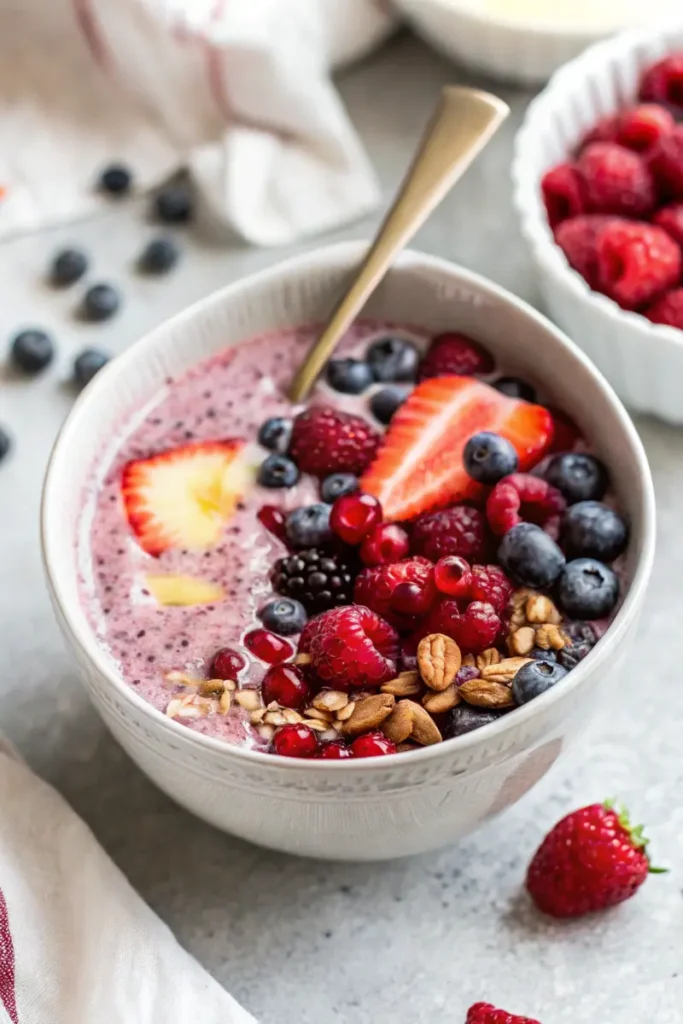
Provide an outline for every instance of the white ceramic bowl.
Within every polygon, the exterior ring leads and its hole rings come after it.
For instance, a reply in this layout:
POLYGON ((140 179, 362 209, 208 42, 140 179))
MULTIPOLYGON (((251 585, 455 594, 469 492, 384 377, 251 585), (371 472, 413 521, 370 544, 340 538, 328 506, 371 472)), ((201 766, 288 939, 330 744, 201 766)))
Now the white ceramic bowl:
POLYGON ((555 75, 545 91, 532 103, 517 138, 512 172, 517 209, 524 237, 530 248, 544 301, 552 318, 586 351, 631 409, 653 414, 677 424, 683 423, 683 403, 679 386, 683 376, 683 331, 653 324, 640 315, 621 310, 611 299, 592 291, 580 275, 572 269, 554 241, 541 198, 540 181, 545 172, 568 155, 595 121, 634 100, 643 69, 669 52, 683 49, 683 22, 674 27, 627 33, 595 46, 555 75))
MULTIPOLYGON (((396 5, 425 39, 445 55, 496 78, 528 85, 540 84, 546 81, 556 69, 579 54, 598 39, 610 33, 611 29, 564 29, 551 24, 528 23, 512 18, 507 20, 477 10, 471 2, 454 0, 395 0, 396 5)), ((547 0, 550 7, 554 0, 547 0)))
POLYGON ((654 499, 646 457, 629 418, 607 384, 572 343, 537 312, 489 282, 445 261, 411 252, 404 253, 369 303, 368 316, 421 325, 433 333, 457 327, 480 338, 509 370, 541 382, 551 398, 577 419, 613 471, 617 494, 633 526, 626 569, 630 584, 625 601, 606 637, 562 685, 488 728, 418 752, 355 762, 313 762, 292 760, 237 748, 189 730, 148 705, 122 679, 92 633, 78 597, 77 522, 81 497, 93 461, 121 422, 156 391, 164 380, 237 341, 275 329, 323 320, 366 248, 358 243, 346 243, 310 253, 223 289, 153 331, 105 369, 79 398, 56 443, 45 482, 42 513, 43 552, 49 587, 58 618, 94 703, 117 739, 146 774, 181 805, 218 827, 265 846, 296 853, 335 859, 380 859, 424 851, 455 839, 514 802, 543 776, 574 737, 582 732, 609 677, 614 678, 634 629, 650 572, 654 545, 654 499))

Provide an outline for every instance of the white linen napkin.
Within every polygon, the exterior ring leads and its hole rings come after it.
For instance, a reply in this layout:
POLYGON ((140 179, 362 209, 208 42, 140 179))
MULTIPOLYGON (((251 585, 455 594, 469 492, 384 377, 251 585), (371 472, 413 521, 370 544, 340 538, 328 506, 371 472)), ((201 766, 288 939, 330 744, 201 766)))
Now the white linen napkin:
POLYGON ((83 216, 99 208, 104 200, 92 187, 103 167, 116 160, 131 167, 139 190, 154 187, 180 167, 189 167, 210 215, 256 245, 286 244, 365 214, 379 199, 375 176, 329 77, 333 68, 366 52, 390 31, 393 21, 384 0, 0 0, 0 237, 83 216))
POLYGON ((54 790, 35 776, 12 753, 0 737, 0 1024, 241 1024, 255 1024, 254 1019, 176 942, 170 931, 133 890, 96 841, 91 832, 54 790))

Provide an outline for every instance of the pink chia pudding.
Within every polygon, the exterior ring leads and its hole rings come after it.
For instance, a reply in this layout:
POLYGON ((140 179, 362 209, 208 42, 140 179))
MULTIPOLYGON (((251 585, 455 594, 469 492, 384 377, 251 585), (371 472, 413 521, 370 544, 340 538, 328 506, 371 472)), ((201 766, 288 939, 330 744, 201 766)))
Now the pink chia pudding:
POLYGON ((160 712, 186 727, 234 744, 289 756, 337 759, 407 752, 490 724, 561 682, 597 643, 620 600, 618 561, 628 541, 628 526, 610 498, 609 473, 562 411, 546 408, 533 383, 502 375, 490 354, 476 341, 454 331, 431 338, 415 328, 361 321, 348 333, 305 406, 293 407, 286 390, 317 330, 307 326, 246 340, 166 383, 142 410, 135 410, 93 470, 82 511, 81 596, 96 637, 127 684, 160 712))

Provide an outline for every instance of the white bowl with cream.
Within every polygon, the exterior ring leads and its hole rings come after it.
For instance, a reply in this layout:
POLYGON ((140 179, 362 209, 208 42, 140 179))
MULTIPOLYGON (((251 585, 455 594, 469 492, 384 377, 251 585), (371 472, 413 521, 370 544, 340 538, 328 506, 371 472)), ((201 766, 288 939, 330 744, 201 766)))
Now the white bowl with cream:
POLYGON ((627 28, 650 24, 659 19, 673 18, 680 9, 677 0, 652 0, 651 4, 636 0, 395 0, 396 5, 407 17, 421 35, 440 51, 466 65, 501 79, 529 85, 545 82, 554 71, 596 41, 627 28))

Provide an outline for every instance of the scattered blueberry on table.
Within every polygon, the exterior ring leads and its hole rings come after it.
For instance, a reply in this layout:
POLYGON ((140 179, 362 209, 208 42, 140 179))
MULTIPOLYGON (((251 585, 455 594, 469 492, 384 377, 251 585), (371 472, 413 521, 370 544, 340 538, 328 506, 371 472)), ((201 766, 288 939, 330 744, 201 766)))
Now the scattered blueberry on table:
POLYGON ((2 427, 0 427, 0 462, 3 461, 10 451, 12 446, 11 435, 2 427))
POLYGON ((194 200, 189 183, 175 182, 165 186, 155 196, 153 202, 153 208, 157 219, 163 223, 174 224, 181 224, 189 222, 192 218, 194 213, 194 200))
POLYGON ((95 348, 86 348, 80 352, 74 360, 73 369, 73 375, 75 383, 81 388, 86 386, 93 378, 109 361, 110 357, 105 353, 95 348))
POLYGON ((84 275, 88 268, 88 260, 86 255, 81 249, 67 248, 58 252, 53 259, 50 271, 50 279, 53 284, 60 287, 68 286, 74 283, 84 275))
POLYGON ((110 165, 103 170, 99 179, 99 186, 100 190, 114 196, 121 196, 126 194, 130 191, 132 183, 132 175, 129 169, 122 164, 116 163, 110 165))
POLYGON ((52 362, 55 352, 53 341, 47 332, 39 328, 31 328, 19 332, 14 338, 11 344, 10 357, 14 366, 26 374, 33 375, 41 372, 52 362))
POLYGON ((143 250, 138 261, 139 269, 145 273, 152 274, 163 274, 172 269, 178 261, 180 253, 177 244, 172 238, 164 237, 158 237, 149 241, 143 250))
POLYGON ((85 318, 93 322, 101 322, 107 320, 118 312, 121 302, 120 294, 116 288, 106 283, 101 283, 91 286, 85 293, 82 304, 82 311, 85 318))

